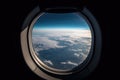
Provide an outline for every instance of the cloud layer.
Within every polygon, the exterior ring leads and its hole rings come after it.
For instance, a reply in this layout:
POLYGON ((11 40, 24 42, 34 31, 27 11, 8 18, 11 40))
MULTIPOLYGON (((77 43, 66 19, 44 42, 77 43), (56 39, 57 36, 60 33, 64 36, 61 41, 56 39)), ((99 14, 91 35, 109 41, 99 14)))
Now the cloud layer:
POLYGON ((44 30, 37 29, 33 29, 32 36, 32 41, 34 49, 37 53, 38 56, 40 57, 41 61, 47 65, 53 67, 53 68, 62 69, 67 69, 67 68, 71 69, 81 64, 87 57, 89 53, 91 44, 91 40, 92 38, 90 30, 70 30, 72 29, 68 30, 70 29, 65 30, 59 29, 42 29, 44 30), (56 51, 58 50, 59 52, 56 51), (55 57, 52 57, 53 56, 55 57))

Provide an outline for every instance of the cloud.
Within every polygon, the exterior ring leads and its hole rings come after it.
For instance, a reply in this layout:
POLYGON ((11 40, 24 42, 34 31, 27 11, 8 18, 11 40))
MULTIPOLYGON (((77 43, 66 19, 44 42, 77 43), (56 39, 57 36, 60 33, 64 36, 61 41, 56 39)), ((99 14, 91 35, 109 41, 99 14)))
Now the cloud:
POLYGON ((70 61, 68 61, 68 64, 75 65, 73 66, 78 66, 78 64, 70 61))
MULTIPOLYGON (((35 46, 37 46, 33 48, 37 51, 46 50, 53 48, 63 48, 69 46, 67 45, 72 46, 76 44, 86 43, 83 45, 91 45, 91 40, 90 42, 91 38, 91 32, 88 30, 73 30, 75 29, 71 30, 72 29, 68 30, 70 29, 66 30, 68 29, 64 30, 65 29, 61 30, 55 29, 56 30, 52 29, 33 29, 32 38, 34 47, 35 46), (60 45, 60 41, 66 42, 66 44, 64 45, 60 45), (89 39, 86 39, 87 38, 89 39)), ((78 49, 80 50, 76 49, 77 50, 73 49, 75 51, 80 51, 83 49, 78 49)))
POLYGON ((61 62, 61 64, 67 64, 71 65, 78 66, 78 64, 70 61, 66 61, 68 62, 61 62))
POLYGON ((85 60, 88 55, 87 55, 82 52, 80 54, 82 55, 84 60, 85 60))
POLYGON ((81 49, 70 49, 70 51, 79 52, 77 51, 81 52, 83 50, 81 49))
POLYGON ((49 60, 45 60, 44 63, 52 65, 54 64, 49 60))
MULTIPOLYGON (((65 61, 61 62, 57 62, 57 61, 61 61, 62 60, 53 61, 51 55, 50 57, 48 56, 48 61, 47 58, 45 58, 47 59, 42 61, 47 65, 54 65, 55 68, 56 64, 60 63, 60 66, 66 67, 70 66, 68 67, 73 67, 77 66, 83 62, 86 58, 88 55, 90 50, 91 40, 91 34, 89 30, 38 30, 40 29, 36 30, 33 29, 32 35, 32 39, 33 47, 34 48, 36 52, 39 52, 37 55, 39 55, 40 52, 39 51, 41 51, 41 54, 43 50, 47 50, 46 51, 50 49, 54 49, 55 49, 56 53, 57 53, 57 48, 63 48, 65 49, 58 55, 63 55, 65 54, 66 56, 62 58, 65 61), (70 51, 70 55, 65 53, 67 53, 68 50, 68 54, 70 51)), ((61 59, 61 58, 58 58, 57 58, 58 54, 54 54, 55 58, 55 59, 61 59)), ((46 54, 43 52, 44 55, 50 55, 51 54, 46 54)), ((53 50, 53 54, 54 52, 54 50, 53 50)), ((43 57, 42 55, 41 57, 43 57)), ((57 66, 59 66, 58 64, 57 66)))
POLYGON ((78 53, 74 53, 75 56, 78 57, 81 55, 78 53))
POLYGON ((35 48, 37 52, 38 51, 43 50, 47 50, 51 48, 62 48, 66 46, 63 46, 57 44, 60 43, 54 40, 51 40, 47 37, 34 37, 33 40, 33 44, 35 45, 39 45, 35 47, 37 48, 35 48))
POLYGON ((78 52, 80 53, 74 53, 74 57, 75 56, 78 58, 82 58, 82 62, 83 61, 86 59, 87 55, 82 52, 78 52))
POLYGON ((91 37, 91 33, 90 30, 86 30, 78 29, 79 30, 73 29, 33 29, 33 34, 38 33, 44 33, 45 35, 45 33, 50 37, 60 36, 58 37, 67 35, 70 36, 71 38, 75 38, 86 37, 91 37), (47 34, 48 33, 50 34, 47 34))

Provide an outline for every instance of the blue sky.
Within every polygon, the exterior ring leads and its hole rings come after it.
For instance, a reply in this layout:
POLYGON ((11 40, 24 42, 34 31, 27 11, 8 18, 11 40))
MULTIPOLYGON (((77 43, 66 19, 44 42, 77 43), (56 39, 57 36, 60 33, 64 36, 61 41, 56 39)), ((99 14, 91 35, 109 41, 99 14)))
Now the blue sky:
POLYGON ((44 14, 38 18, 38 19, 35 23, 33 29, 37 28, 46 29, 89 29, 89 25, 87 23, 84 18, 77 13, 46 13, 44 14))

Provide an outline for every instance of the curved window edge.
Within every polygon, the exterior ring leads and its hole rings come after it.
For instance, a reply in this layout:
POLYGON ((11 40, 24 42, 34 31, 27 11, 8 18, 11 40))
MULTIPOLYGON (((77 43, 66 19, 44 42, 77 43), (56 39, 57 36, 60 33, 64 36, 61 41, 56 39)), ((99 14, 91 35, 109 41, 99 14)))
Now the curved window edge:
MULTIPOLYGON (((37 65, 35 60, 34 62, 33 55, 31 55, 31 50, 29 45, 30 39, 28 35, 29 35, 29 32, 30 24, 36 16, 37 15, 39 14, 40 10, 40 8, 38 7, 34 9, 28 16, 23 25, 23 26, 21 34, 21 46, 23 53, 24 58, 27 64, 33 72, 34 72, 39 76, 47 79, 51 79, 52 77, 52 80, 57 79, 58 79, 60 78, 55 76, 55 78, 52 74, 54 74, 54 73, 51 74, 51 73, 45 71, 44 73, 44 70, 40 69, 40 67, 38 67, 38 63, 39 64, 38 62, 37 65)), ((84 8, 81 12, 89 21, 93 29, 94 35, 93 34, 94 38, 94 41, 96 42, 93 42, 94 48, 92 57, 89 63, 86 64, 89 64, 85 66, 87 67, 81 71, 75 72, 80 75, 83 74, 85 75, 83 76, 86 76, 92 72, 96 67, 100 59, 101 45, 102 42, 100 41, 102 41, 101 32, 98 24, 96 20, 87 8, 84 8)), ((64 74, 67 75, 71 75, 74 73, 69 73, 71 74, 64 74)), ((58 75, 61 75, 59 76, 63 75, 63 73, 58 75)), ((77 75, 75 76, 74 74, 74 77, 77 77, 77 75)), ((82 75, 81 79, 83 77, 82 75)))

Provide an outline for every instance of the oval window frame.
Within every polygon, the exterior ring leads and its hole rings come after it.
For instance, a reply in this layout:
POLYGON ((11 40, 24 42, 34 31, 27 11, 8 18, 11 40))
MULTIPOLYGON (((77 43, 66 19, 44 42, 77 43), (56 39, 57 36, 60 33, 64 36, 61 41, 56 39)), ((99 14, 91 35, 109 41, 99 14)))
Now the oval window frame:
POLYGON ((81 77, 78 78, 83 78, 86 74, 86 76, 92 72, 94 70, 98 63, 100 58, 101 46, 102 41, 100 40, 102 40, 100 28, 96 20, 93 16, 89 11, 87 8, 83 8, 85 9, 78 11, 81 12, 79 13, 83 15, 88 19, 84 19, 89 21, 86 22, 91 24, 88 25, 93 29, 91 29, 92 31, 92 35, 91 35, 93 39, 92 38, 92 43, 90 44, 93 44, 92 49, 94 50, 91 50, 92 55, 89 55, 91 56, 87 58, 90 58, 88 62, 81 68, 82 67, 78 67, 79 70, 76 71, 76 69, 71 72, 71 71, 64 72, 64 71, 57 72, 53 70, 54 71, 50 70, 50 71, 43 67, 44 66, 39 65, 39 60, 38 62, 36 58, 35 60, 36 57, 32 54, 36 52, 30 49, 33 49, 31 43, 32 42, 31 39, 31 28, 30 30, 31 26, 31 22, 32 24, 33 22, 36 17, 36 16, 41 15, 39 14, 44 12, 39 10, 41 9, 38 7, 36 7, 28 16, 24 22, 21 33, 21 46, 23 53, 24 58, 26 62, 30 69, 34 72, 39 76, 45 79, 52 80, 50 79, 54 80, 63 78, 67 78, 72 75, 77 78, 78 75, 82 75, 81 77), (81 74, 85 74, 83 75, 81 74), (94 64, 96 65, 93 65, 94 64), (77 75, 74 75, 75 74, 77 75))
MULTIPOLYGON (((85 61, 81 62, 83 63, 81 64, 77 67, 71 70, 63 70, 55 69, 44 64, 37 56, 34 49, 33 50, 32 39, 32 33, 31 35, 35 22, 39 19, 41 18, 39 17, 45 14, 45 12, 42 13, 38 14, 38 16, 34 18, 34 19, 31 24, 29 28, 28 36, 30 49, 31 54, 33 58, 37 64, 39 66, 49 72, 57 74, 69 74, 73 73, 77 71, 77 68, 80 72, 80 69, 84 68, 87 63, 88 63, 92 56, 93 50, 93 46, 92 45, 94 45, 94 34, 92 33, 94 33, 90 23, 89 22, 83 14, 79 12, 75 12, 82 17, 88 25, 89 29, 90 27, 91 38, 92 42, 91 40, 91 45, 90 50, 88 55, 86 56, 90 56, 86 58, 85 61)), ((48 10, 47 12, 49 12, 48 10)))

